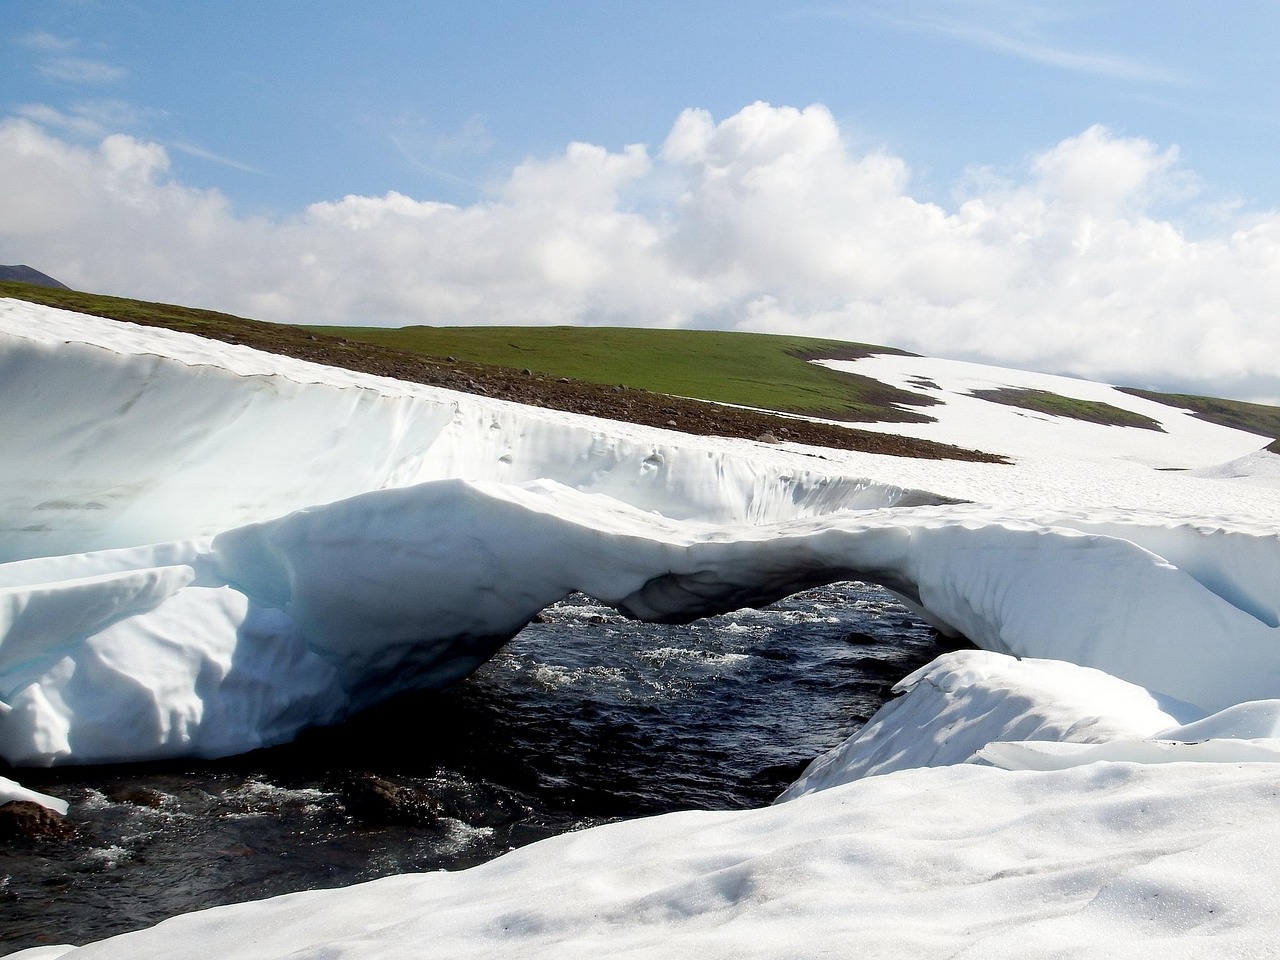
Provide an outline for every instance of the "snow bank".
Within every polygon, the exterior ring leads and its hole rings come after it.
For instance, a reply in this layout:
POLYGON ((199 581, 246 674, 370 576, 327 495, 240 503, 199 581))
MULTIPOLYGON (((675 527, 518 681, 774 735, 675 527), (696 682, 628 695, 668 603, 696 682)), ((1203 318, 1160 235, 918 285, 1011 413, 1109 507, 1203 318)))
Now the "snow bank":
POLYGON ((307 957, 378 958, 772 957, 1017 958, 1184 958, 1268 956, 1280 934, 1280 900, 1272 854, 1280 829, 1268 812, 1280 787, 1280 765, 1098 763, 1054 772, 1015 772, 965 765, 873 777, 765 809, 730 813, 682 813, 600 827, 547 840, 467 871, 399 876, 341 890, 318 891, 203 911, 69 952, 74 960, 307 957))
MULTIPOLYGON (((1280 564, 1280 540, 1272 526, 1243 517, 1180 516, 1154 510, 1064 510, 1005 503, 936 505, 944 496, 839 470, 800 451, 678 436, 550 412, 332 369, 187 336, 8 301, 0 303, 0 366, 12 455, 0 463, 0 509, 7 518, 0 552, 41 555, 0 565, 0 755, 20 763, 82 762, 235 752, 286 739, 308 724, 326 723, 408 687, 442 687, 477 667, 545 605, 579 589, 646 620, 680 620, 772 600, 803 587, 846 577, 877 581, 900 593, 940 628, 1000 653, 1072 661, 1208 710, 1280 695, 1280 669, 1272 652, 1280 611, 1273 572, 1280 564), (157 545, 131 546, 159 532, 180 536, 157 545)), ((937 463, 927 465, 939 477, 980 467, 1018 477, 1025 467, 937 463)), ((1211 481, 1145 470, 1150 489, 1211 481)), ((1203 448, 1206 424, 1180 426, 1189 448, 1203 448)), ((854 456, 891 474, 919 463, 854 456)), ((1241 441, 1227 430, 1215 442, 1224 449, 1241 441)))
POLYGON ((826 467, 825 461, 754 444, 690 437, 340 370, 161 329, 117 323, 0 298, 0 398, 4 404, 6 454, 0 464, 0 562, 198 537, 371 490, 455 477, 515 483, 547 478, 669 515, 721 522, 759 522, 903 502, 937 502, 937 498, 826 467))
POLYGON ((1168 727, 1203 718, 1203 712, 1192 706, 1156 696, 1146 689, 1092 669, 1061 661, 1016 659, 984 651, 958 651, 944 655, 894 686, 898 699, 889 702, 854 736, 811 763, 802 776, 777 799, 785 801, 866 777, 907 769, 954 765, 972 760, 994 741, 1031 740, 1086 744, 1155 736, 1168 727))

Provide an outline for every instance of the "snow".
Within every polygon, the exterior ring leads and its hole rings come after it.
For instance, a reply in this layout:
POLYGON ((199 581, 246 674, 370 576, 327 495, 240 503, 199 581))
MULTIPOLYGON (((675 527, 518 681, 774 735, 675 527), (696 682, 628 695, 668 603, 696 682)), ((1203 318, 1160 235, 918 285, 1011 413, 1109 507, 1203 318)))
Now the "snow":
POLYGON ((955 360, 885 354, 878 354, 854 361, 821 361, 822 366, 865 376, 931 398, 936 404, 919 408, 934 423, 905 425, 895 424, 869 427, 899 434, 923 437, 1014 456, 1101 462, 1128 461, 1159 469, 1186 469, 1210 467, 1255 453, 1272 439, 1206 423, 1187 411, 1126 393, 1108 384, 955 360), (1162 430, 1110 427, 1029 410, 972 396, 978 390, 1039 390, 1074 399, 1106 404, 1158 421, 1162 430))
POLYGON ((642 619, 676 621, 765 602, 825 581, 860 578, 888 585, 937 626, 984 649, 953 652, 916 672, 856 736, 818 760, 770 809, 673 815, 557 837, 464 873, 411 876, 206 911, 70 952, 93 957, 245 956, 768 955, 968 956, 1223 956, 1267 953, 1277 934, 1277 873, 1264 852, 1279 831, 1269 814, 1280 779, 1280 615, 1277 457, 1258 451, 1268 442, 1096 384, 912 357, 871 357, 851 369, 946 398, 936 424, 879 427, 1011 455, 1012 465, 917 460, 685 436, 324 368, 193 337, 0 300, 0 388, 7 446, 0 473, 0 754, 14 764, 86 763, 242 752, 335 720, 404 689, 448 685, 480 664, 545 606, 576 590, 642 619), (964 395, 987 385, 1032 387, 1131 408, 1161 421, 1165 433, 1052 419, 964 395))
POLYGON ((856 735, 812 762, 804 774, 783 793, 778 801, 789 800, 866 777, 921 767, 947 766, 972 760, 994 742, 1011 740, 1087 744, 1152 737, 1191 718, 1203 717, 1196 707, 1154 695, 1144 687, 1127 683, 1095 669, 1051 660, 1017 659, 988 652, 964 650, 946 654, 899 682, 893 690, 900 696, 883 707, 856 735))
POLYGON ((269 957, 312 958, 525 957, 870 957, 925 958, 1129 957, 1182 958, 1269 956, 1274 948, 1280 892, 1275 883, 1274 851, 1280 829, 1268 811, 1280 786, 1280 765, 1103 763, 1055 771, 1013 772, 965 764, 868 778, 761 810, 724 813, 690 812, 608 825, 547 840, 467 871, 393 877, 341 890, 318 891, 203 911, 72 951, 74 960, 216 956, 229 960, 269 957))
POLYGON ((8 778, 0 777, 0 806, 10 802, 19 801, 39 804, 64 815, 68 812, 68 805, 66 801, 31 790, 8 778))

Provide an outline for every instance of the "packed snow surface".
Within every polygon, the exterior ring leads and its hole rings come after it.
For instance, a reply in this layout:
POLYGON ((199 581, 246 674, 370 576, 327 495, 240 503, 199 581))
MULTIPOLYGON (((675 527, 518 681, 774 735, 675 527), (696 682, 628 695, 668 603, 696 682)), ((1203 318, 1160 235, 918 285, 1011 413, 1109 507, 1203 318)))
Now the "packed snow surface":
POLYGON ((1280 550, 1276 458, 1259 450, 1268 442, 1096 384, 898 356, 856 361, 855 371, 946 397, 935 424, 890 428, 1011 455, 1013 465, 927 461, 682 436, 340 371, 173 333, 0 300, 0 389, 6 446, 0 477, 0 756, 23 765, 229 754, 284 740, 406 689, 447 685, 476 668, 546 605, 579 590, 638 618, 673 622, 769 601, 823 582, 857 578, 887 585, 939 628, 982 647, 950 654, 914 674, 860 733, 820 759, 769 810, 677 815, 605 827, 545 842, 461 874, 413 876, 207 911, 74 951, 77 957, 507 955, 1226 956, 1266 951, 1277 935, 1274 798, 1280 783, 1280 550), (1065 421, 966 396, 989 385, 1040 388, 1133 409, 1159 421, 1164 432, 1065 421))

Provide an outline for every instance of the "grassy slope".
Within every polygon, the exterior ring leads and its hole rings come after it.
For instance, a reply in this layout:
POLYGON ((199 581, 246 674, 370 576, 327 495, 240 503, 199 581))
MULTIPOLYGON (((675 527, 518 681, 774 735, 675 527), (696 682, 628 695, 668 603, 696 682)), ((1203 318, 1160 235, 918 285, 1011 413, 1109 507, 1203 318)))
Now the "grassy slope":
MULTIPOLYGON (((692 433, 754 440, 770 435, 803 444, 895 456, 1003 463, 1005 458, 940 443, 812 421, 801 421, 763 412, 682 399, 648 391, 538 374, 523 374, 521 370, 452 358, 442 359, 331 335, 334 328, 305 328, 243 319, 222 313, 11 282, 0 282, 0 297, 12 297, 93 315, 176 330, 328 365, 522 403, 692 433)), ((742 334, 744 346, 753 338, 742 334)))
POLYGON ((986 400, 1051 415, 1070 418, 1098 424, 1145 429, 1164 432, 1159 422, 1143 415, 1103 402, 1070 398, 1044 390, 1011 388, 998 388, 971 391, 971 395, 986 400))
POLYGON ((358 327, 313 327, 309 329, 433 357, 450 357, 604 384, 623 384, 659 393, 849 421, 926 422, 932 419, 906 407, 928 405, 937 402, 925 395, 899 390, 869 378, 839 373, 804 361, 815 358, 850 359, 899 350, 811 338, 713 331, 578 327, 411 327, 398 329, 358 327))
POLYGON ((1266 449, 1280 454, 1280 408, 1261 404, 1184 394, 1168 394, 1136 388, 1119 388, 1127 393, 1175 407, 1192 411, 1199 418, 1217 425, 1231 427, 1274 439, 1266 449))

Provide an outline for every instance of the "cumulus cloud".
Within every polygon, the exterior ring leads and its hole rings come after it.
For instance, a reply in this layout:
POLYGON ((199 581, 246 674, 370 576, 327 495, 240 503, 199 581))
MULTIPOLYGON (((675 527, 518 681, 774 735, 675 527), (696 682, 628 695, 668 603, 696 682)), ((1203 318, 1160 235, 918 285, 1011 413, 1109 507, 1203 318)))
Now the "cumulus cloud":
POLYGON ((797 109, 756 103, 721 121, 698 109, 682 112, 662 145, 613 151, 583 142, 519 165, 481 201, 458 206, 396 192, 319 202, 283 219, 240 216, 222 195, 174 181, 164 147, 117 133, 85 147, 26 117, 0 123, 0 262, 26 262, 82 288, 208 306, 266 319, 365 324, 579 323, 714 327, 827 336, 1137 384, 1262 399, 1279 396, 1280 343, 1272 332, 1280 303, 1280 212, 1218 212, 1220 227, 1193 235, 1170 211, 1193 214, 1195 179, 1180 167, 1175 149, 1093 127, 1033 155, 1016 175, 975 172, 949 207, 915 199, 907 161, 885 152, 854 153, 825 107, 797 109))

